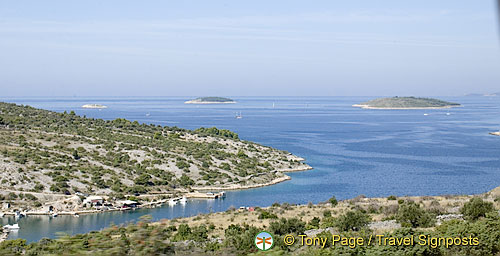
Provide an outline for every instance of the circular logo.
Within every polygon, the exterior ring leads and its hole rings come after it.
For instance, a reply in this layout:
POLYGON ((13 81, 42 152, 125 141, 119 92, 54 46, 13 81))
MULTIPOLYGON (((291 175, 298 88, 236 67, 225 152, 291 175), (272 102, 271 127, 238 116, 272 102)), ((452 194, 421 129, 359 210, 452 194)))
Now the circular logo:
POLYGON ((272 248, 274 244, 274 240, 271 234, 265 231, 261 231, 260 233, 256 235, 254 243, 257 248, 263 251, 266 251, 272 248))

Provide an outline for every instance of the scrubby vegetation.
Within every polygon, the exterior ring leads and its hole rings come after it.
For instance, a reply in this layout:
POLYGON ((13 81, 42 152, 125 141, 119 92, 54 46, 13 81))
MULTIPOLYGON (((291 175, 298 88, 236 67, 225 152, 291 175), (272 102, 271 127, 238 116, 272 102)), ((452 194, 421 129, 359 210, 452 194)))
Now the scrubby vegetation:
POLYGON ((254 245, 254 237, 263 229, 273 234, 275 245, 267 254, 274 255, 463 255, 481 256, 486 255, 498 255, 500 251, 500 218, 494 202, 490 205, 492 197, 480 201, 476 198, 456 197, 447 198, 402 198, 400 204, 393 200, 362 198, 340 201, 334 206, 328 203, 313 205, 301 206, 286 204, 276 204, 265 209, 258 208, 253 211, 231 209, 226 212, 209 214, 183 219, 165 220, 158 223, 150 223, 150 218, 146 215, 139 223, 126 226, 113 226, 102 231, 72 236, 64 235, 57 239, 45 239, 28 245, 23 239, 9 240, 0 244, 0 255, 197 255, 239 255, 258 254, 258 250, 254 245), (381 236, 402 239, 412 237, 417 241, 429 241, 424 244, 384 245, 377 242, 361 245, 337 244, 333 245, 333 236, 364 238, 366 242, 372 237, 381 236), (468 211, 472 205, 488 206, 480 208, 486 210, 476 218, 454 219, 445 221, 439 224, 435 223, 435 207, 438 203, 444 206, 443 210, 448 211, 460 205, 460 211, 468 211), (405 226, 388 229, 376 228, 373 223, 380 223, 381 216, 385 219, 395 218, 405 226), (300 236, 316 237, 326 239, 325 246, 301 246, 300 236), (474 244, 448 246, 442 241, 426 239, 447 238, 464 238, 474 244), (286 245, 283 240, 286 235, 292 235, 297 239, 293 245, 286 245), (396 205, 396 211, 383 211, 389 205, 396 205), (431 221, 422 221, 422 216, 430 216, 431 221))
MULTIPOLYGON (((114 194, 117 198, 127 194, 152 192, 159 193, 172 193, 181 189, 196 187, 250 186, 269 182, 284 175, 281 171, 292 169, 304 169, 308 166, 302 163, 300 159, 288 153, 253 143, 240 140, 236 133, 224 129, 210 128, 201 128, 194 131, 179 128, 140 123, 123 119, 107 120, 81 117, 72 112, 59 113, 7 103, 0 103, 0 188, 5 191, 33 193, 37 192, 69 195, 78 192, 106 195, 114 194)), ((15 198, 7 198, 13 203, 27 203, 15 198)))

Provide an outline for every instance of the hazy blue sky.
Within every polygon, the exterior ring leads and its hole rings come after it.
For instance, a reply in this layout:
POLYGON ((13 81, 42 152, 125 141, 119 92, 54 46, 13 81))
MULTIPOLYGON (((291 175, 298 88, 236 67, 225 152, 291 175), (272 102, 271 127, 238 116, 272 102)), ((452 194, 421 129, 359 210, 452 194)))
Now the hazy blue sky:
POLYGON ((493 0, 440 0, 332 1, 257 0, 141 1, 110 0, 102 1, 44 1, 0 0, 0 96, 70 96, 123 95, 180 96, 231 95, 235 96, 274 95, 457 95, 472 92, 500 92, 500 46, 496 23, 495 5, 493 0))

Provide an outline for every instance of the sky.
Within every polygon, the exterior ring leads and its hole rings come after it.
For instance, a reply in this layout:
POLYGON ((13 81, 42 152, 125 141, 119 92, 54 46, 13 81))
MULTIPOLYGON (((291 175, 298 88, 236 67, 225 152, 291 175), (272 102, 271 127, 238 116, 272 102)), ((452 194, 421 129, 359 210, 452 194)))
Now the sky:
POLYGON ((470 93, 491 93, 500 91, 500 49, 495 2, 491 0, 425 0, 413 1, 391 0, 351 0, 347 1, 323 0, 308 1, 284 0, 254 0, 250 1, 230 0, 137 1, 117 0, 98 1, 36 0, 0 0, 0 96, 379 96, 455 96, 470 93))

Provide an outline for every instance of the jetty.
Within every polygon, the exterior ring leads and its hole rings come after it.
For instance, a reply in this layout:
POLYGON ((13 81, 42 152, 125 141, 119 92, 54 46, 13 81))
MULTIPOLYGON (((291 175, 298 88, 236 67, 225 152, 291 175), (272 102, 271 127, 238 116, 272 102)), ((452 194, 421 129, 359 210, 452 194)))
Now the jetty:
POLYGON ((211 192, 206 192, 206 193, 195 191, 196 192, 191 192, 186 194, 186 198, 190 198, 209 199, 214 199, 223 198, 225 197, 225 193, 224 191, 215 193, 211 192))

